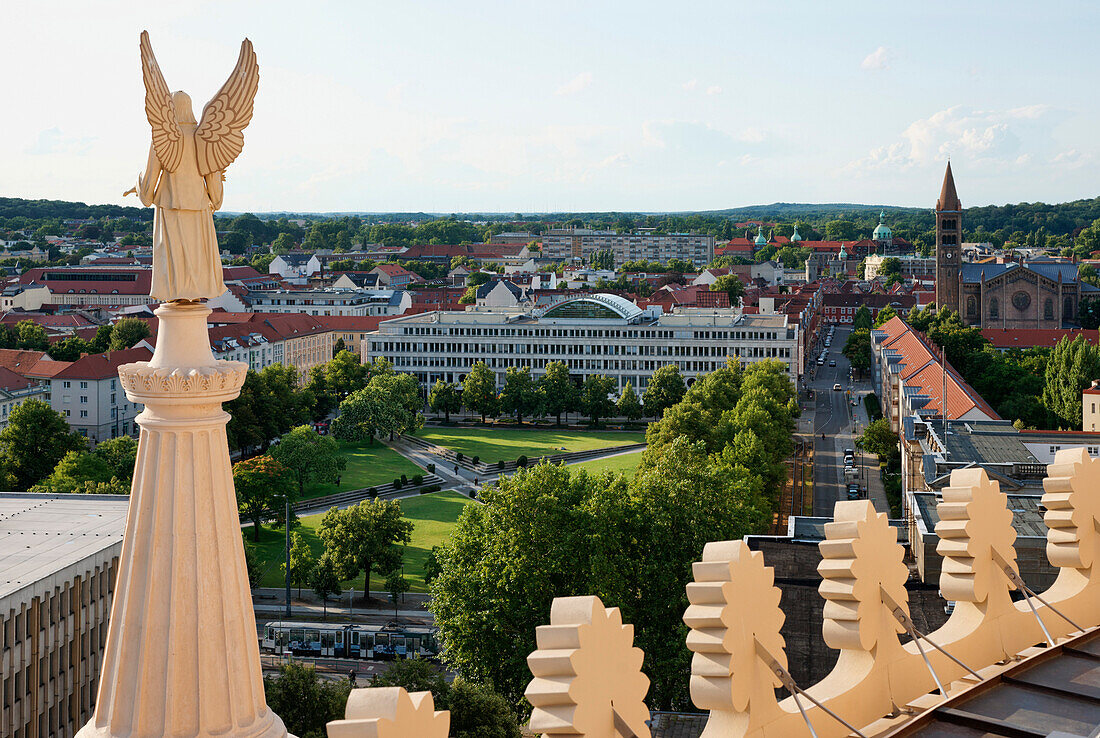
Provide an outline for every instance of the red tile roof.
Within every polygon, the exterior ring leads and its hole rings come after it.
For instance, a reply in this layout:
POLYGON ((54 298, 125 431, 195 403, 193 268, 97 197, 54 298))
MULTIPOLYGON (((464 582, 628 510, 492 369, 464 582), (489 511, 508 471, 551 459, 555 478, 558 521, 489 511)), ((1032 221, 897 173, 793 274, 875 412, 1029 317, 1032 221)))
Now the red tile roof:
POLYGON ((992 328, 981 330, 982 335, 999 349, 1039 347, 1054 347, 1064 336, 1072 340, 1077 336, 1083 335, 1089 343, 1097 344, 1100 339, 1100 331, 1096 330, 1072 329, 1002 329, 992 328))
POLYGON ((117 375, 119 366, 138 361, 148 361, 152 356, 152 352, 145 348, 142 347, 85 356, 72 363, 63 370, 57 373, 53 378, 58 379, 100 380, 109 378, 117 375))
POLYGON ((7 391, 11 391, 22 390, 32 386, 32 382, 25 377, 4 367, 0 367, 0 389, 7 391))

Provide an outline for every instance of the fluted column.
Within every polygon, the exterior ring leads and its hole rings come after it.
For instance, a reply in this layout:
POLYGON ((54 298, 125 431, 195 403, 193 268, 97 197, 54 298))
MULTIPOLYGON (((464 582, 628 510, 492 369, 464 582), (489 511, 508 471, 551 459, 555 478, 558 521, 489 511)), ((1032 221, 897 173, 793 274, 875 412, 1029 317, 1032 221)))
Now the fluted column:
POLYGON ((130 401, 146 404, 137 421, 141 428, 131 498, 94 717, 78 734, 79 738, 142 738, 146 736, 274 738, 288 735, 282 722, 265 704, 255 625, 225 431, 228 416, 221 404, 238 396, 248 367, 245 363, 215 360, 209 347, 206 320, 210 308, 194 303, 166 303, 154 311, 160 320, 156 350, 151 360, 120 366, 120 380, 130 401))

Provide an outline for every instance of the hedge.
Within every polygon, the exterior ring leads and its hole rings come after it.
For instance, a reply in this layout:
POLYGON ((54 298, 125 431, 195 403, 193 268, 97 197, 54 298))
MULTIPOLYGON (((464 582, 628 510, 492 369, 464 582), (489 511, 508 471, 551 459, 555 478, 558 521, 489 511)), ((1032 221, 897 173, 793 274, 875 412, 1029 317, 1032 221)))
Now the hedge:
POLYGON ((864 396, 864 403, 870 421, 872 422, 883 417, 883 415, 880 402, 876 394, 870 393, 864 396))

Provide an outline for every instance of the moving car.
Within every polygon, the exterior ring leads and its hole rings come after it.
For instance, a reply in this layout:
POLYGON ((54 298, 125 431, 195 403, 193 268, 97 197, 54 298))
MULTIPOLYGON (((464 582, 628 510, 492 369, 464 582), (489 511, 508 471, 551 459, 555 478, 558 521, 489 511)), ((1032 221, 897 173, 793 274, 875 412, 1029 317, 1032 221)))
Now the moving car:
POLYGON ((842 391, 842 386, 838 383, 834 383, 833 387, 833 391, 842 391))
POLYGON ((836 365, 836 361, 834 360, 830 360, 829 362, 829 366, 831 367, 835 367, 836 365))

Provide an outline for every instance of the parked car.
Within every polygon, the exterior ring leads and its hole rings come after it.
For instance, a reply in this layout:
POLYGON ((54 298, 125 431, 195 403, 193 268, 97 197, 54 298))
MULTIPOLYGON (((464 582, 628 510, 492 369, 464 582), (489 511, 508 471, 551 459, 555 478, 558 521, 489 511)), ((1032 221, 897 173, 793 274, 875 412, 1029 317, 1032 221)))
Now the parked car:
POLYGON ((842 386, 838 383, 834 383, 833 387, 833 391, 842 391, 842 386))
POLYGON ((849 484, 847 487, 847 499, 852 500, 861 499, 860 489, 857 484, 849 484))

